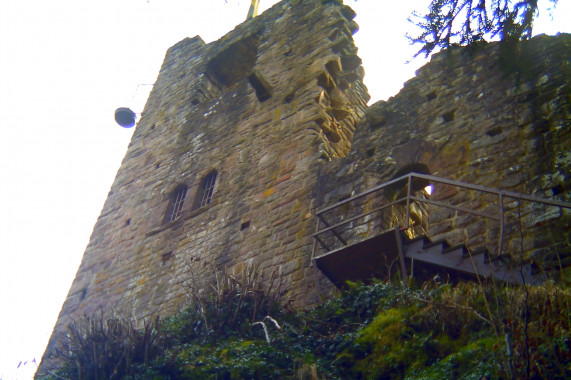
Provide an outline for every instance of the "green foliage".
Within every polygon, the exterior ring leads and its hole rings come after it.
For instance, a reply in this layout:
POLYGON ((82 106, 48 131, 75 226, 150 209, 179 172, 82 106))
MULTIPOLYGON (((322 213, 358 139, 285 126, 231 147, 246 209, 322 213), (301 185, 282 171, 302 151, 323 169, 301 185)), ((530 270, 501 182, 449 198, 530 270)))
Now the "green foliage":
POLYGON ((269 315, 278 315, 280 311, 280 298, 283 292, 281 278, 274 272, 269 279, 262 278, 257 264, 245 268, 239 276, 229 275, 222 271, 215 270, 212 283, 200 285, 198 281, 191 281, 188 286, 190 300, 187 307, 181 312, 166 319, 164 328, 169 336, 175 337, 180 342, 196 340, 207 340, 211 337, 226 337, 238 334, 244 336, 252 332, 251 323, 260 320, 269 315))
POLYGON ((509 288, 486 286, 469 283, 456 285, 427 283, 420 290, 388 282, 374 282, 368 285, 350 284, 347 290, 312 310, 296 312, 275 307, 271 302, 259 302, 261 298, 277 300, 266 291, 250 292, 252 281, 234 280, 237 286, 229 286, 227 276, 221 276, 207 287, 213 290, 202 295, 181 312, 138 332, 127 324, 119 328, 116 322, 91 319, 86 329, 76 328, 75 345, 68 345, 69 355, 62 357, 67 365, 59 373, 63 378, 156 379, 285 379, 339 379, 352 378, 375 379, 479 379, 485 376, 492 378, 567 378, 571 373, 571 342, 569 331, 571 291, 552 284, 526 288, 509 288), (84 355, 94 343, 100 356, 84 355), (241 302, 236 301, 242 294, 248 294, 241 302), (110 366, 103 358, 114 358, 110 366), (261 317, 271 311, 271 316, 261 317))
POLYGON ((491 374, 497 374, 501 368, 501 364, 494 352, 494 347, 498 342, 493 338, 483 338, 459 348, 457 352, 452 353, 443 359, 435 361, 432 365, 418 371, 412 371, 404 379, 415 379, 419 380, 438 379, 452 379, 479 380, 491 374))
MULTIPOLYGON (((460 351, 474 339, 478 339, 481 330, 485 335, 490 333, 490 327, 486 328, 472 315, 467 315, 462 308, 442 308, 433 298, 454 291, 449 285, 421 291, 401 290, 399 296, 394 298, 391 303, 377 313, 373 321, 359 331, 355 338, 355 344, 347 348, 338 357, 345 362, 347 369, 344 373, 345 377, 375 379, 390 379, 415 378, 431 368, 445 367, 440 362, 448 356, 460 351)), ((456 373, 470 374, 473 370, 470 365, 456 373)), ((431 377, 435 378, 452 378, 450 377, 431 377)))
MULTIPOLYGON (((435 50, 446 49, 455 44, 464 45, 470 45, 499 36, 501 40, 510 43, 523 39, 529 39, 532 34, 533 21, 537 13, 537 0, 512 1, 508 0, 492 0, 488 2, 480 0, 432 0, 427 14, 422 16, 418 13, 413 13, 413 21, 422 31, 417 37, 409 37, 412 42, 423 44, 417 55, 423 54, 427 56, 435 50)), ((558 0, 551 0, 555 5, 558 0)))
POLYGON ((65 365, 60 374, 66 378, 75 379, 89 379, 98 380, 122 378, 121 375, 136 376, 140 374, 138 365, 148 363, 154 358, 164 352, 164 343, 158 318, 150 324, 146 323, 142 329, 136 329, 131 322, 116 318, 106 319, 100 315, 95 317, 85 317, 77 321, 72 322, 68 327, 67 341, 64 347, 58 351, 59 358, 64 361, 65 365))
POLYGON ((343 1, 341 0, 322 0, 322 3, 325 4, 329 4, 342 5, 343 3, 343 1))

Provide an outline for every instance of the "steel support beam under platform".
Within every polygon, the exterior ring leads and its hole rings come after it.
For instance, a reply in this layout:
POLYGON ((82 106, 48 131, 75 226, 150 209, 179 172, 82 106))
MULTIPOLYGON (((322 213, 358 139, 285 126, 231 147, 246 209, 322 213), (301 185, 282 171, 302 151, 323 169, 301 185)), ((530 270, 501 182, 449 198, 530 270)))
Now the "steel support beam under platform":
POLYGON ((345 246, 329 252, 315 258, 316 265, 328 279, 340 288, 344 287, 347 281, 365 281, 375 278, 385 278, 398 271, 400 266, 399 257, 398 230, 390 230, 379 235, 352 245, 345 246))

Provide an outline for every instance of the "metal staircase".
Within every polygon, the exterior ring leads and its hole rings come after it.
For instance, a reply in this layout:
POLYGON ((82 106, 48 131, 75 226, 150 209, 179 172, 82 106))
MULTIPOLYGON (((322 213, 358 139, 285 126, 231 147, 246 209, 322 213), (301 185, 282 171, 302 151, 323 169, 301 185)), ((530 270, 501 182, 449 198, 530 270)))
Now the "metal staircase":
POLYGON ((562 252, 562 258, 558 254, 555 265, 543 265, 547 270, 539 270, 540 265, 533 260, 514 262, 513 257, 504 252, 505 231, 508 217, 507 208, 504 204, 506 198, 536 203, 565 210, 560 215, 569 217, 567 210, 571 209, 571 203, 535 197, 453 181, 423 174, 411 173, 361 193, 316 212, 317 219, 312 258, 319 269, 338 287, 343 287, 347 281, 365 281, 372 278, 389 278, 399 272, 402 277, 412 276, 426 280, 440 274, 452 280, 468 278, 473 279, 487 279, 514 284, 538 284, 549 278, 548 270, 559 269, 571 263, 569 252, 562 252), (431 204, 435 207, 442 207, 473 215, 477 218, 488 218, 498 223, 498 241, 491 244, 497 247, 497 252, 492 255, 486 247, 473 252, 464 243, 452 246, 445 240, 432 241, 425 232, 411 226, 411 202, 431 204), (415 185, 441 184, 499 196, 497 215, 414 195, 415 185), (379 213, 394 212, 394 207, 401 204, 397 225, 376 233, 358 235, 357 231, 374 222, 379 213), (378 201, 385 189, 396 186, 405 186, 406 196, 391 202, 378 201), (353 214, 348 213, 351 204, 358 211, 353 214))
POLYGON ((543 282, 546 278, 545 273, 532 273, 532 263, 523 264, 516 268, 511 268, 498 261, 492 261, 487 250, 471 253, 465 244, 451 246, 445 241, 432 242, 428 237, 420 237, 409 241, 405 246, 403 254, 410 264, 410 275, 414 275, 415 261, 418 266, 435 269, 442 268, 450 275, 472 278, 481 277, 514 284, 537 284, 543 282))

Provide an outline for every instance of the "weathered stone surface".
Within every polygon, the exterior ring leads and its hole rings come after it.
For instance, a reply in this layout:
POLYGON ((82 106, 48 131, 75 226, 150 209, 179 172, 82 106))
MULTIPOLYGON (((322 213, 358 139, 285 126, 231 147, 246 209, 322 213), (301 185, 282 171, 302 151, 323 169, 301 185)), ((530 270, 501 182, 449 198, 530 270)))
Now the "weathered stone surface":
MULTIPOLYGON (((400 93, 387 101, 379 101, 367 109, 365 120, 358 124, 353 141, 352 150, 348 157, 324 165, 320 190, 325 196, 317 197, 316 206, 325 206, 331 202, 327 194, 349 186, 357 193, 419 168, 421 172, 492 188, 499 188, 525 194, 569 201, 570 171, 570 123, 571 35, 560 35, 556 37, 539 36, 522 44, 510 73, 502 69, 498 60, 499 44, 492 42, 470 56, 460 49, 436 54, 430 63, 419 70, 416 77, 408 81, 400 93), (351 165, 356 168, 340 177, 338 171, 351 165)), ((505 197, 505 222, 503 233, 499 221, 431 205, 428 210, 428 230, 431 238, 449 238, 451 243, 467 243, 470 249, 486 247, 492 254, 498 254, 499 238, 503 238, 502 251, 526 259, 533 257, 541 247, 550 247, 563 240, 569 247, 569 216, 559 208, 548 207, 505 197), (549 241, 539 227, 547 225, 561 237, 549 241)), ((432 200, 462 207, 499 218, 501 214, 498 195, 441 184, 433 184, 432 200)), ((384 229, 403 223, 403 219, 378 216, 377 221, 385 221, 384 229)))
POLYGON ((318 300, 320 291, 328 293, 331 288, 310 262, 314 221, 311 217, 320 161, 346 155, 350 148, 355 122, 364 116, 368 94, 362 82, 363 73, 352 38, 354 13, 344 6, 317 0, 292 3, 284 0, 260 16, 241 25, 220 40, 207 45, 199 37, 187 38, 170 48, 97 224, 55 328, 40 371, 47 366, 62 333, 70 320, 100 309, 107 313, 119 313, 138 319, 167 314, 185 300, 185 283, 194 278, 208 277, 216 266, 238 272, 248 262, 258 263, 265 277, 278 270, 285 280, 293 283, 289 296, 298 305, 310 305, 318 300), (217 177, 210 203, 201 207, 193 207, 195 196, 201 193, 200 180, 215 169, 217 177), (182 185, 188 188, 180 217, 173 221, 166 214, 176 188, 182 185))
MULTIPOLYGON (((276 271, 290 284, 288 296, 299 306, 310 306, 332 290, 332 286, 311 263, 316 210, 413 170, 490 187, 505 187, 515 191, 569 200, 571 135, 570 74, 571 36, 538 37, 522 45, 522 54, 535 57, 518 75, 502 73, 498 65, 498 44, 489 44, 470 57, 457 50, 438 54, 394 97, 365 108, 369 97, 362 81, 364 72, 351 37, 356 28, 350 8, 319 0, 283 1, 253 20, 249 20, 218 41, 206 45, 199 37, 183 39, 168 51, 154 87, 98 221, 56 325, 38 373, 56 364, 49 362, 69 320, 101 310, 109 314, 122 314, 137 320, 174 312, 186 299, 190 281, 205 281, 216 267, 237 273, 256 261, 265 277, 276 271), (175 209, 177 189, 187 188, 178 218, 167 212, 175 209), (217 175, 210 197, 202 184, 205 177, 214 171, 217 175), (195 199, 205 196, 209 200, 202 206, 195 199)), ((503 250, 522 250, 526 256, 546 255, 546 248, 560 243, 569 248, 570 213, 537 210, 519 202, 506 200, 509 223, 505 229, 503 250), (528 230, 522 236, 513 217, 520 218, 528 230)), ((470 249, 485 247, 496 254, 501 227, 494 221, 415 202, 410 218, 410 236, 431 233, 433 238, 447 238, 452 244, 466 242, 470 249)), ((349 242, 405 223, 406 209, 396 205, 338 229, 349 242)), ((434 199, 498 216, 495 195, 484 196, 446 185, 434 185, 434 199)), ((362 213, 404 195, 401 183, 377 195, 361 198, 353 207, 362 213)), ((342 207, 331 223, 352 217, 354 210, 342 207)), ((414 189, 421 197, 423 184, 414 189)))

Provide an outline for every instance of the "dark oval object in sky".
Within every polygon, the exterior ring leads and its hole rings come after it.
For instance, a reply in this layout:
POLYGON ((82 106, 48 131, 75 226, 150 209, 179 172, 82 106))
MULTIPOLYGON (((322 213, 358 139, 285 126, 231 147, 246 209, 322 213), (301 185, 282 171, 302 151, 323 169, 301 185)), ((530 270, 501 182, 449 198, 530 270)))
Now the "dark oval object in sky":
POLYGON ((120 107, 122 108, 118 108, 115 112, 115 119, 117 123, 121 126, 125 128, 130 128, 134 126, 135 124, 136 116, 134 112, 128 108, 124 107, 120 107))

